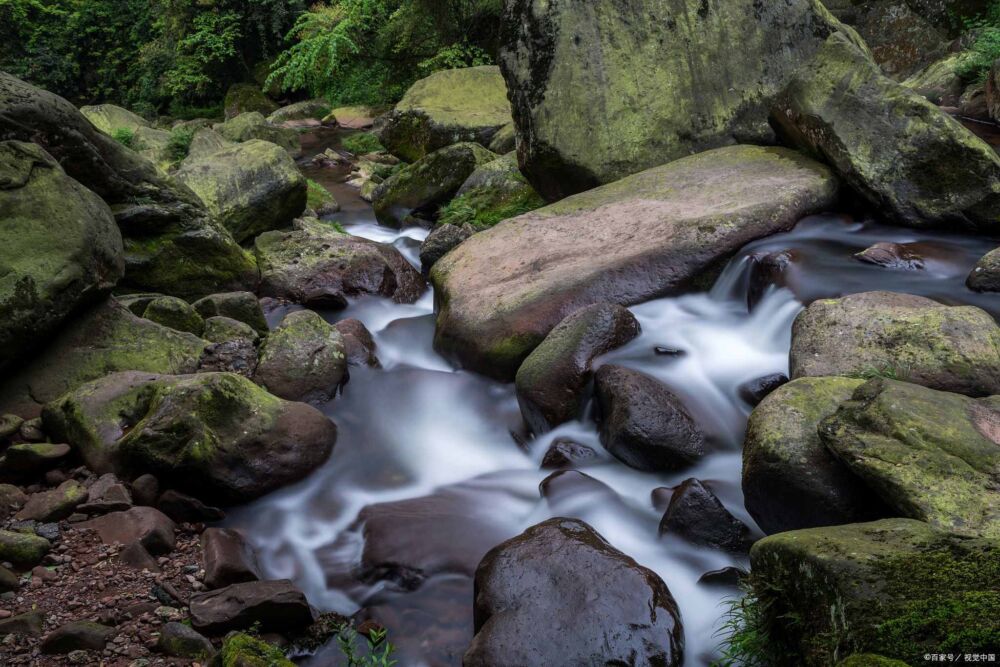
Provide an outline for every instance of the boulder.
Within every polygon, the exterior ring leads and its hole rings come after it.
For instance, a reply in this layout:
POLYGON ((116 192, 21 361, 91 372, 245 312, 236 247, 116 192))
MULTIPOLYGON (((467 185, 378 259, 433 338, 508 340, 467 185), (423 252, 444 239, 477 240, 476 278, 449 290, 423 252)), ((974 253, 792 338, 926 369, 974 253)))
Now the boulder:
POLYGON ((67 480, 56 488, 30 495, 23 508, 15 515, 15 519, 25 521, 31 520, 45 523, 59 521, 70 516, 78 506, 86 502, 88 496, 87 489, 75 480, 67 480))
POLYGON ((300 631, 315 621, 315 613, 308 603, 303 593, 288 580, 264 581, 257 581, 234 584, 221 589, 192 596, 190 603, 191 620, 195 628, 209 634, 221 634, 229 630, 249 628, 256 624, 261 632, 300 631))
POLYGON ((370 128, 374 123, 375 117, 377 113, 374 108, 363 106, 347 106, 334 108, 327 116, 322 119, 323 124, 335 124, 343 128, 350 129, 363 129, 370 128))
POLYGON ((356 237, 315 219, 299 219, 293 231, 267 232, 257 237, 254 246, 261 273, 261 295, 283 299, 310 307, 345 307, 349 297, 373 294, 388 297, 399 303, 412 303, 418 299, 426 287, 423 278, 395 247, 356 237))
POLYGON ((967 52, 961 51, 948 54, 942 58, 933 62, 902 81, 902 85, 912 90, 932 103, 941 106, 957 106, 966 86, 964 78, 961 73, 966 60, 968 56, 967 52))
POLYGON ((260 580, 259 568, 253 551, 238 531, 225 528, 208 528, 201 534, 201 541, 205 586, 212 590, 238 583, 260 580))
POLYGON ((100 105, 84 106, 80 107, 80 113, 99 130, 109 135, 114 135, 116 130, 127 130, 134 133, 142 128, 151 128, 152 126, 146 119, 124 108, 111 104, 98 104, 100 105))
POLYGON ((221 521, 226 517, 225 512, 219 508, 206 504, 194 497, 169 488, 161 494, 156 502, 156 508, 173 520, 182 523, 208 523, 221 521))
POLYGON ((0 637, 6 637, 7 635, 38 636, 42 634, 45 619, 42 611, 31 611, 0 620, 0 637))
POLYGON ((77 650, 88 651, 102 651, 106 645, 118 632, 115 628, 90 621, 72 621, 61 626, 51 632, 41 641, 40 649, 43 654, 67 654, 77 650))
POLYGON ((737 143, 773 143, 775 137, 768 123, 768 102, 785 86, 797 67, 818 49, 829 34, 845 29, 815 0, 791 0, 776 5, 748 0, 728 0, 712 3, 664 3, 657 0, 632 0, 622 5, 602 5, 556 0, 541 4, 532 0, 508 1, 499 31, 500 65, 509 88, 514 120, 518 129, 520 163, 531 184, 549 201, 583 191, 697 152, 737 143), (740 48, 732 48, 737 25, 740 48))
POLYGON ((226 140, 239 143, 255 140, 260 140, 276 144, 285 150, 291 157, 296 158, 301 154, 301 144, 298 132, 294 129, 278 127, 268 123, 262 114, 257 112, 248 112, 239 115, 223 123, 214 125, 213 129, 226 140))
POLYGON ((817 429, 820 422, 835 411, 864 381, 859 379, 832 377, 811 377, 797 379, 777 389, 760 403, 750 415, 743 448, 742 487, 746 509, 764 532, 770 534, 799 529, 872 520, 891 515, 888 508, 865 484, 827 450, 820 439, 817 429))
POLYGON ((0 562, 8 562, 19 568, 28 569, 39 564, 52 547, 48 539, 33 534, 4 530, 0 530, 0 562))
POLYGON ((196 370, 205 345, 204 341, 191 334, 178 332, 148 320, 137 317, 116 301, 110 299, 79 316, 46 346, 45 350, 18 372, 0 381, 0 411, 10 411, 25 417, 38 416, 43 404, 53 400, 87 382, 116 371, 135 370, 156 373, 190 373, 196 370))
POLYGON ((774 103, 772 120, 786 141, 817 156, 832 165, 845 182, 896 223, 916 227, 962 228, 987 232, 997 229, 1000 218, 1000 159, 995 150, 933 104, 882 74, 877 65, 843 35, 832 34, 811 62, 806 64, 774 103))
POLYGON ((12 361, 19 360, 59 327, 69 315, 106 294, 123 275, 125 268, 121 235, 109 208, 101 199, 67 175, 55 160, 36 144, 4 140, 0 145, 0 208, 3 212, 3 226, 0 232, 0 327, 0 370, 10 366, 12 361))
POLYGON ((895 270, 921 270, 925 267, 923 255, 918 250, 919 246, 915 243, 903 244, 891 242, 878 242, 858 253, 854 253, 854 258, 869 264, 895 270))
POLYGON ((125 511, 112 513, 78 524, 80 529, 90 529, 96 531, 103 543, 126 545, 139 542, 151 555, 161 555, 169 553, 175 549, 175 523, 161 512, 151 507, 135 507, 125 511))
POLYGON ((18 487, 11 484, 0 483, 0 520, 4 520, 14 511, 21 508, 27 501, 27 495, 18 487))
POLYGON ((775 390, 789 381, 789 378, 783 373, 773 373, 742 383, 737 389, 737 393, 742 400, 752 407, 756 406, 765 398, 775 390))
POLYGON ((804 216, 827 209, 836 200, 837 182, 823 166, 786 149, 739 146, 701 153, 661 166, 506 221, 472 237, 436 263, 431 273, 439 305, 435 348, 465 368, 510 381, 522 361, 563 318, 582 307, 603 301, 628 306, 709 283, 724 261, 750 241, 789 229, 804 216))
POLYGON ((990 119, 994 121, 1000 120, 1000 63, 994 61, 990 68, 985 80, 985 92, 987 112, 990 119))
MULTIPOLYGON (((213 343, 224 343, 242 340, 255 344, 259 339, 258 333, 248 324, 228 317, 220 316, 214 316, 205 320, 205 326, 202 335, 204 339, 213 343)), ((202 364, 203 369, 205 361, 203 357, 202 364)))
POLYGON ((596 399, 601 416, 601 442, 608 451, 628 466, 641 470, 657 471, 683 468, 695 462, 706 454, 705 437, 680 400, 657 380, 638 371, 618 366, 607 365, 599 368, 594 377, 596 399))
POLYGON ((0 479, 16 480, 40 475, 53 468, 69 456, 71 449, 67 444, 39 443, 24 443, 12 445, 6 449, 0 459, 0 479))
POLYGON ((970 289, 980 292, 1000 292, 1000 247, 988 253, 979 260, 968 276, 966 283, 970 289))
POLYGON ((970 538, 939 531, 924 523, 908 519, 888 519, 875 522, 792 531, 762 539, 751 549, 751 581, 771 649, 783 648, 786 656, 795 656, 789 664, 817 667, 834 664, 838 657, 871 650, 912 665, 923 663, 925 653, 974 653, 987 646, 1000 646, 1000 625, 995 614, 1000 602, 1000 543, 995 539, 970 538))
POLYGON ((599 303, 581 309, 568 316, 554 328, 518 369, 515 380, 516 393, 521 412, 527 424, 537 436, 563 423, 577 418, 582 409, 586 389, 592 378, 591 365, 595 358, 625 344, 639 335, 640 327, 632 313, 622 306, 604 303, 599 303))
POLYGON ((346 376, 347 368, 344 339, 338 331, 314 311, 302 310, 287 314, 279 326, 269 334, 260 349, 259 361, 253 379, 271 393, 284 399, 311 402, 326 402, 335 397, 346 376))
POLYGON ((267 116, 268 123, 277 124, 291 121, 312 120, 320 120, 329 115, 333 107, 323 99, 313 99, 298 102, 281 107, 267 116))
POLYGON ((797 317, 793 325, 790 359, 790 374, 792 378, 811 376, 843 376, 868 377, 879 375, 905 380, 937 389, 977 396, 1000 394, 1000 328, 989 313, 973 306, 946 306, 924 297, 888 292, 867 292, 836 299, 825 299, 814 302, 797 317))
POLYGON ((182 163, 182 165, 202 159, 222 150, 233 147, 235 143, 227 139, 216 131, 210 128, 201 128, 195 131, 188 149, 188 153, 182 163))
POLYGON ((176 178, 198 195, 208 209, 230 232, 238 242, 243 242, 263 232, 287 226, 305 209, 307 187, 305 178, 285 151, 266 141, 250 140, 194 160, 185 160, 184 165, 176 173, 176 178))
POLYGON ((377 346, 371 333, 361 321, 353 318, 337 321, 335 327, 340 333, 343 339, 346 359, 349 365, 369 366, 375 368, 380 367, 380 363, 376 355, 377 346))
POLYGON ((430 271, 434 264, 446 254, 475 233, 475 231, 470 225, 458 226, 450 224, 439 224, 431 231, 421 244, 419 254, 421 265, 425 273, 430 271))
POLYGON ((684 481, 674 489, 667 509, 659 525, 659 535, 668 537, 675 535, 697 545, 715 548, 736 553, 746 553, 752 544, 751 530, 747 526, 728 511, 714 493, 699 480, 691 478, 684 481))
POLYGON ((683 664, 683 639, 679 611, 665 583, 653 572, 611 546, 587 524, 574 519, 554 518, 532 527, 520 535, 495 547, 484 557, 475 574, 475 636, 463 659, 464 667, 490 667, 515 664, 525 667, 560 665, 596 665, 619 664, 673 667, 683 664))
POLYGON ((210 295, 196 301, 192 304, 196 311, 205 318, 217 316, 225 316, 248 324, 260 335, 266 335, 269 329, 258 298, 252 292, 230 292, 210 295))
POLYGON ((478 144, 466 142, 451 145, 436 151, 405 167, 378 185, 373 195, 373 205, 376 218, 383 225, 400 227, 407 216, 411 215, 432 220, 439 207, 449 201, 458 191, 466 180, 479 166, 495 160, 498 156, 478 144))
MULTIPOLYGON (((963 0, 926 0, 915 2, 904 0, 868 0, 855 3, 855 11, 849 23, 857 29, 860 36, 870 48, 873 59, 886 74, 894 79, 904 79, 941 54, 947 49, 951 34, 952 26, 961 24, 961 11, 956 11, 963 0), (931 7, 937 8, 939 12, 929 11, 931 7)), ((963 4, 974 4, 980 0, 972 0, 963 4)))
MULTIPOLYGON (((6 567, 0 566, 0 594, 18 591, 21 586, 20 577, 6 567)), ((0 634, 3 634, 1 630, 0 634)))
POLYGON ((251 83, 239 83, 229 86, 224 101, 224 109, 225 117, 228 121, 244 113, 253 112, 264 114, 270 114, 278 109, 278 105, 266 97, 260 87, 251 83))
POLYGON ((376 122, 380 142, 392 153, 405 160, 413 162, 441 148, 460 142, 475 142, 487 147, 499 129, 511 121, 511 113, 506 86, 498 68, 493 65, 439 71, 413 84, 393 110, 376 122))
POLYGON ((160 629, 160 634, 156 644, 156 651, 170 657, 183 658, 197 660, 204 660, 214 655, 215 650, 212 644, 207 638, 188 626, 177 622, 167 622, 160 629))
POLYGON ((591 448, 564 438, 556 438, 546 451, 541 462, 541 469, 550 469, 571 468, 592 463, 596 463, 599 459, 597 453, 591 448))
POLYGON ((198 373, 212 372, 235 373, 248 378, 252 378, 258 362, 257 350, 253 338, 238 337, 227 341, 209 343, 206 347, 198 368, 198 373))
POLYGON ((151 300, 143 312, 142 317, 174 330, 193 334, 199 336, 203 333, 205 325, 203 318, 198 313, 189 303, 177 297, 163 296, 151 300))
POLYGON ((328 458, 336 438, 336 426, 315 408, 274 397, 242 376, 230 373, 201 373, 196 375, 170 376, 128 372, 114 374, 86 385, 47 405, 43 416, 48 430, 63 435, 80 453, 90 469, 98 473, 113 472, 129 479, 133 473, 152 473, 166 486, 187 492, 203 500, 227 504, 246 502, 304 477, 328 458))
POLYGON ((124 238, 125 256, 125 282, 137 288, 185 297, 198 296, 221 289, 235 289, 255 283, 256 273, 249 258, 223 227, 213 220, 196 195, 187 188, 166 176, 150 162, 97 129, 68 101, 24 82, 6 73, 0 73, 0 108, 5 109, 0 122, 0 141, 11 139, 37 143, 59 162, 68 175, 101 197, 111 208, 124 238))
POLYGON ((487 229, 503 220, 521 215, 544 206, 545 202, 519 171, 516 153, 510 152, 477 168, 463 183, 456 196, 442 211, 438 223, 458 226, 469 225, 476 231, 487 229))
POLYGON ((516 127, 512 120, 498 130, 487 147, 493 152, 502 155, 515 151, 517 146, 516 127))
POLYGON ((856 389, 851 399, 819 425, 819 435, 828 449, 871 488, 897 515, 917 519, 954 532, 1000 538, 1000 490, 995 479, 1000 466, 1000 397, 995 396, 978 400, 879 377, 856 389))

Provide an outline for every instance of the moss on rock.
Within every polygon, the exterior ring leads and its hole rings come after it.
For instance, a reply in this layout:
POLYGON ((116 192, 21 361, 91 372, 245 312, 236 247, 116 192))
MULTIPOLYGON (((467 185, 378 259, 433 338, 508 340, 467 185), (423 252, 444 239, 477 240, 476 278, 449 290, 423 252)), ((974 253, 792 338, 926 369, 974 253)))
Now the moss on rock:
POLYGON ((144 118, 124 108, 111 104, 101 104, 90 106, 84 106, 80 108, 80 113, 98 129, 108 135, 113 135, 116 130, 124 129, 136 134, 141 128, 152 128, 151 124, 144 118))
POLYGON ((294 667, 294 663, 288 660, 280 649, 248 634, 242 633, 232 633, 226 637, 213 665, 220 667, 294 667))
POLYGON ((203 333, 205 323, 203 319, 191 305, 185 301, 176 297, 163 296, 151 300, 144 310, 142 317, 177 331, 186 332, 199 336, 203 333))
POLYGON ((509 153, 477 168, 465 181, 454 199, 442 209, 437 223, 459 226, 469 223, 476 232, 488 229, 503 220, 518 216, 544 206, 545 202, 523 176, 518 168, 516 154, 509 153))
POLYGON ((50 542, 44 538, 31 534, 6 530, 0 530, 0 560, 9 562, 20 568, 30 568, 40 563, 51 547, 50 542))
POLYGON ((257 85, 249 83, 240 83, 230 86, 225 96, 224 105, 225 116, 227 120, 234 118, 242 113, 255 112, 264 115, 272 113, 278 109, 277 104, 270 100, 257 85))

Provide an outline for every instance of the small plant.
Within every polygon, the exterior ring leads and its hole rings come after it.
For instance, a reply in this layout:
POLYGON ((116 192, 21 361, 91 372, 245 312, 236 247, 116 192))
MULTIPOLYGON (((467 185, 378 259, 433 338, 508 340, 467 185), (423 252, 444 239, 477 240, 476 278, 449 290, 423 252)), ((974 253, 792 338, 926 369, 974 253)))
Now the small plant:
POLYGON ((342 145, 345 150, 355 155, 360 155, 369 153, 380 152, 385 150, 375 135, 369 132, 362 132, 349 135, 342 140, 342 145))
POLYGON ((774 613, 755 591, 751 583, 744 582, 741 593, 723 603, 727 608, 716 636, 721 638, 721 658, 712 663, 712 667, 770 667, 783 664, 795 664, 794 655, 780 640, 772 630, 775 621, 786 625, 796 623, 796 619, 785 616, 774 618, 774 613))
POLYGON ((971 19, 966 19, 964 27, 966 31, 974 36, 973 41, 958 69, 958 74, 969 81, 978 82, 985 80, 994 61, 1000 58, 1000 0, 993 0, 983 13, 971 19))
POLYGON ((335 199, 329 191, 321 185, 311 179, 307 179, 307 207, 315 211, 319 212, 320 208, 327 204, 335 202, 335 199))
POLYGON ((136 147, 136 139, 134 131, 128 128, 115 128, 112 133, 112 138, 123 146, 134 150, 136 147))
POLYGON ((188 128, 177 128, 172 131, 166 147, 166 153, 169 160, 174 163, 178 163, 185 159, 189 153, 191 144, 195 133, 194 129, 188 128))
POLYGON ((910 376, 910 370, 906 365, 885 363, 879 366, 869 366, 857 372, 851 374, 850 376, 857 379, 868 380, 879 378, 906 382, 910 376))
POLYGON ((368 634, 362 650, 365 654, 359 653, 357 646, 359 634, 352 625, 346 623, 340 626, 337 635, 337 642, 341 652, 347 660, 348 667, 391 667, 398 662, 391 658, 395 648, 387 639, 388 630, 381 628, 372 629, 368 634))

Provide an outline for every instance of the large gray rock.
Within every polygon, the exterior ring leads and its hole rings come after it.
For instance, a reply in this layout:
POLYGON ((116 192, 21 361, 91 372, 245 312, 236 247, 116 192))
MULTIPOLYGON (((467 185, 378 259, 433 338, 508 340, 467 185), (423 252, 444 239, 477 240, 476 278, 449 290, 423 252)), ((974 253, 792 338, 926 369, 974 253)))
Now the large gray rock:
POLYGON ((59 326, 71 313, 96 300, 111 289, 125 272, 121 234, 107 205, 86 188, 67 176, 55 160, 36 144, 8 141, 0 143, 0 210, 4 219, 0 231, 0 370, 23 358, 24 353, 35 347, 59 326))
POLYGON ((791 377, 820 376, 844 376, 867 377, 882 375, 912 382, 933 388, 976 396, 1000 394, 1000 328, 989 313, 972 306, 947 306, 924 297, 888 292, 867 292, 836 299, 825 299, 814 302, 797 317, 793 325, 790 364, 791 377))
POLYGON ((834 203, 838 184, 826 168, 786 149, 739 146, 701 153, 644 172, 501 223, 466 240, 434 265, 431 275, 439 302, 435 348, 467 368, 510 381, 522 361, 563 318, 580 308, 600 302, 628 305, 682 291, 710 281, 715 268, 748 242, 790 228, 804 216, 826 209, 834 203))
POLYGON ((291 157, 297 158, 301 153, 301 144, 297 130, 279 127, 268 123, 260 112, 245 112, 223 123, 214 125, 212 129, 226 140, 239 143, 255 140, 263 140, 277 145, 284 149, 291 157))
POLYGON ((90 469, 98 473, 113 472, 126 479, 142 473, 152 473, 163 483, 207 501, 230 504, 248 501, 304 477, 328 458, 336 438, 336 426, 315 408, 274 397, 243 376, 230 373, 205 373, 183 376, 160 376, 147 373, 130 372, 114 374, 83 386, 46 406, 43 417, 47 430, 75 446, 90 469))
POLYGON ((111 104, 100 104, 80 107, 80 113, 98 129, 106 134, 113 135, 116 130, 123 129, 134 133, 140 129, 153 127, 148 121, 140 116, 124 108, 111 104))
POLYGON ((262 232, 286 226, 305 210, 307 185, 305 178, 285 151, 266 141, 250 140, 194 160, 185 160, 183 167, 176 172, 176 178, 199 196, 207 208, 230 232, 239 243, 262 232))
POLYGON ((476 571, 475 636, 463 659, 464 667, 493 667, 516 664, 525 667, 549 667, 555 665, 632 665, 636 667, 677 667, 683 663, 683 638, 679 611, 665 583, 654 573, 611 546, 587 524, 574 519, 554 518, 532 527, 519 536, 498 545, 485 556, 476 571))
POLYGON ((770 143, 774 138, 768 122, 768 101, 784 87, 796 68, 818 49, 828 35, 843 28, 817 0, 791 0, 779 3, 732 0, 708 3, 629 0, 615 4, 578 2, 571 0, 510 0, 500 27, 500 64, 510 92, 514 118, 518 128, 520 161, 530 182, 549 200, 588 189, 699 151, 737 143, 770 143))
POLYGON ((344 378, 347 368, 344 340, 339 331, 329 324, 318 314, 309 310, 302 310, 288 314, 277 328, 271 331, 260 349, 259 361, 253 379, 270 392, 284 399, 312 402, 324 402, 334 398, 344 378))
POLYGON ((775 102, 772 118, 787 142, 813 153, 834 167, 844 180, 893 221, 915 227, 963 228, 984 231, 997 230, 1000 217, 1000 158, 992 148, 930 102, 881 73, 877 65, 841 34, 831 36, 811 61, 805 65, 775 102))

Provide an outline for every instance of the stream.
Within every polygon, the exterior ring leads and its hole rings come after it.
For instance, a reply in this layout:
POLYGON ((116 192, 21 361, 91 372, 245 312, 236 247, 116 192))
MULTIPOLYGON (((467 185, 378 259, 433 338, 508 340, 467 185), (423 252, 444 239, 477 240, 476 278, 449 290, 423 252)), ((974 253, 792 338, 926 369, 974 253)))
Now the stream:
MULTIPOLYGON (((320 408, 339 425, 338 443, 329 461, 304 481, 231 513, 228 523, 246 531, 267 577, 294 579, 316 607, 378 620, 389 629, 400 667, 458 666, 472 636, 473 575, 481 556, 494 545, 551 516, 577 517, 592 526, 612 544, 663 577, 679 606, 685 634, 685 666, 708 665, 717 655, 720 620, 737 588, 697 583, 702 574, 728 566, 747 567, 747 558, 692 546, 676 538, 657 536, 661 512, 651 502, 652 490, 694 477, 704 480, 733 514, 758 531, 742 504, 740 451, 749 407, 738 395, 740 384, 771 373, 787 373, 791 324, 804 302, 878 288, 924 295, 952 304, 968 303, 1000 315, 998 299, 968 291, 963 282, 978 258, 999 244, 997 240, 888 227, 838 214, 807 217, 794 230, 750 244, 732 259, 709 292, 655 300, 631 308, 643 328, 637 340, 597 360, 635 368, 656 377, 681 398, 709 438, 713 452, 694 467, 674 474, 649 474, 628 468, 603 451, 588 407, 581 419, 533 440, 523 426, 512 386, 456 369, 433 350, 434 315, 431 289, 411 306, 372 296, 355 300, 344 310, 320 313, 331 322, 353 316, 373 332, 382 369, 354 368, 342 396, 320 408), (878 241, 920 242, 927 261, 922 271, 893 270, 863 263, 851 256, 878 241), (591 464, 549 480, 542 495, 538 485, 553 472, 538 468, 547 446, 558 437, 591 446, 600 457, 591 464), (752 281, 754 256, 790 250, 782 288, 752 281), (361 566, 367 531, 368 548, 380 568, 361 566), (368 506, 367 529, 357 517, 368 506), (677 350, 678 354, 657 354, 657 347, 677 350)), ((343 185, 347 170, 305 168, 307 174, 330 189, 344 209, 333 217, 352 234, 395 245, 413 264, 427 230, 381 228, 355 190, 343 185)), ((336 645, 300 659, 303 665, 336 665, 336 645)), ((273 327, 288 309, 271 312, 273 327)), ((317 152, 315 143, 306 145, 306 154, 317 152)))

